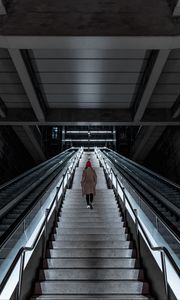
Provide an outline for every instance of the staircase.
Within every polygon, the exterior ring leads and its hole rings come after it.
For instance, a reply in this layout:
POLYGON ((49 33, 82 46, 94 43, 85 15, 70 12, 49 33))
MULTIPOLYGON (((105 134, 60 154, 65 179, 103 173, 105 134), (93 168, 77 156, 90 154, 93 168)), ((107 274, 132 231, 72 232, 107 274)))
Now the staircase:
POLYGON ((30 300, 70 300, 74 299, 78 300, 82 299, 87 300, 91 299, 98 300, 108 299, 129 300, 155 300, 149 294, 149 285, 144 279, 143 270, 138 268, 138 262, 136 258, 136 251, 128 233, 128 229, 124 227, 122 217, 116 202, 113 191, 107 188, 105 179, 103 169, 99 167, 98 162, 94 154, 87 154, 85 153, 81 159, 79 166, 76 170, 73 183, 72 189, 67 190, 57 226, 51 238, 47 252, 47 256, 43 263, 43 267, 40 271, 39 276, 39 280, 35 285, 34 294, 30 300), (94 210, 87 209, 85 198, 82 198, 80 184, 82 172, 89 155, 93 166, 97 174, 97 192, 94 201, 94 210))

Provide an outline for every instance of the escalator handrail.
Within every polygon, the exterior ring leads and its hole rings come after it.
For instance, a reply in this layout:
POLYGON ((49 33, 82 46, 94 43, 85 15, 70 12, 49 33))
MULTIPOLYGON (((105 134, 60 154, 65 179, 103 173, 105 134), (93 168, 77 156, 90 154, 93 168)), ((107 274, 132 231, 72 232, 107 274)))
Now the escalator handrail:
POLYGON ((177 185, 179 184, 173 182, 167 178, 147 168, 141 165, 134 161, 129 159, 114 151, 113 150, 106 147, 107 150, 114 153, 115 155, 120 157, 124 160, 126 160, 130 163, 145 171, 147 173, 156 177, 161 181, 163 182, 163 181, 175 188, 179 190, 180 192, 180 185, 177 185))
MULTIPOLYGON (((8 203, 4 203, 6 204, 0 208, 0 210, 3 210, 5 207, 10 205, 12 201, 13 202, 16 198, 20 198, 18 200, 19 203, 21 201, 23 197, 27 197, 29 193, 31 193, 44 178, 48 176, 48 174, 52 172, 52 170, 57 168, 58 163, 56 161, 56 164, 54 165, 44 174, 35 182, 34 182, 29 186, 31 187, 25 188, 27 189, 23 191, 8 203), (27 192, 26 194, 26 190, 28 190, 27 192)), ((14 205, 12 204, 9 208, 8 210, 12 208, 16 203, 14 205)), ((63 159, 67 160, 67 156, 66 155, 63 159)), ((3 214, 4 216, 4 213, 3 214)))
MULTIPOLYGON (((46 223, 49 217, 53 206, 54 206, 56 199, 64 181, 66 175, 68 171, 68 167, 64 175, 63 173, 63 177, 59 186, 57 189, 56 193, 48 210, 47 214, 45 214, 45 217, 43 222, 41 226, 36 235, 36 237, 34 240, 33 244, 29 247, 24 246, 20 248, 14 259, 9 268, 7 273, 2 281, 0 285, 0 294, 1 294, 3 289, 7 282, 13 270, 16 265, 22 254, 28 251, 32 251, 35 247, 36 246, 39 239, 43 230, 44 230, 46 223)), ((76 158, 75 161, 76 163, 76 158)), ((22 271, 23 273, 23 270, 22 271)))
MULTIPOLYGON (((24 210, 23 214, 20 215, 16 220, 6 231, 0 238, 0 250, 3 246, 11 237, 20 225, 31 212, 37 203, 37 200, 44 195, 47 189, 55 179, 54 177, 48 184, 34 199, 33 203, 32 203, 24 210)), ((62 163, 60 173, 63 169, 65 163, 66 164, 68 158, 62 163)), ((72 158, 71 156, 70 160, 72 158)), ((56 177, 58 176, 57 174, 56 177)))
MULTIPOLYGON (((180 208, 170 201, 169 202, 168 198, 163 195, 159 190, 155 189, 152 188, 151 184, 148 185, 148 183, 142 180, 141 177, 137 177, 140 184, 144 186, 145 190, 146 189, 158 199, 163 205, 167 206, 169 210, 179 218, 180 216, 180 208)), ((121 165, 131 173, 136 175, 135 172, 135 170, 131 170, 130 167, 128 167, 121 162, 122 161, 117 160, 118 162, 118 164, 117 165, 122 168, 121 165)), ((133 175, 129 175, 133 177, 135 176, 133 175)), ((109 157, 109 154, 105 154, 108 155, 109 157)), ((136 181, 138 180, 136 179, 135 179, 136 181)))
MULTIPOLYGON (((162 213, 158 211, 158 212, 147 202, 145 200, 146 205, 150 208, 151 212, 156 216, 154 217, 158 217, 158 220, 159 218, 162 224, 163 222, 163 224, 170 233, 170 234, 174 236, 174 238, 178 241, 176 242, 180 243, 180 238, 167 223, 168 221, 168 219, 161 214, 162 213)), ((121 177, 125 179, 128 183, 129 184, 134 188, 134 185, 131 183, 129 181, 119 170, 118 171, 121 175, 121 177)), ((140 195, 139 191, 135 190, 137 195, 143 200, 141 194, 140 195)), ((113 169, 111 167, 111 171, 116 175, 113 169)))
MULTIPOLYGON (((162 246, 160 246, 154 247, 151 242, 139 218, 135 212, 130 201, 129 201, 128 197, 125 192, 124 189, 124 187, 122 186, 120 181, 118 177, 116 177, 116 175, 113 169, 111 167, 111 170, 114 174, 117 179, 118 182, 124 196, 129 205, 134 216, 137 221, 138 224, 142 231, 144 236, 145 236, 145 239, 152 251, 162 251, 166 254, 175 270, 180 277, 180 270, 174 259, 171 255, 169 251, 166 247, 162 246)), ((126 209, 127 211, 127 206, 126 209)))
POLYGON ((54 156, 51 158, 41 163, 27 171, 12 179, 7 182, 3 183, 5 184, 0 185, 0 191, 9 185, 11 185, 11 184, 16 182, 28 175, 39 169, 43 166, 45 165, 62 155, 66 153, 64 152, 70 151, 68 150, 73 150, 73 146, 72 148, 67 149, 64 151, 55 156, 54 156))

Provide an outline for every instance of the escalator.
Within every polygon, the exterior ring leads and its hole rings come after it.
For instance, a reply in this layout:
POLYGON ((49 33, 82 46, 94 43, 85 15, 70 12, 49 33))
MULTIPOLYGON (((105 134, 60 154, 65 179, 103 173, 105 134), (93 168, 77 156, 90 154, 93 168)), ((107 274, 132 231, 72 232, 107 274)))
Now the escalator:
MULTIPOLYGON (((102 150, 103 154, 110 160, 119 172, 123 177, 138 193, 159 217, 166 225, 166 229, 161 223, 158 227, 159 231, 170 246, 180 259, 180 212, 179 208, 180 202, 180 187, 162 178, 149 170, 110 150, 102 150)), ((151 214, 147 215, 151 221, 154 222, 154 216, 151 214)), ((147 214, 149 212, 144 212, 147 214)))

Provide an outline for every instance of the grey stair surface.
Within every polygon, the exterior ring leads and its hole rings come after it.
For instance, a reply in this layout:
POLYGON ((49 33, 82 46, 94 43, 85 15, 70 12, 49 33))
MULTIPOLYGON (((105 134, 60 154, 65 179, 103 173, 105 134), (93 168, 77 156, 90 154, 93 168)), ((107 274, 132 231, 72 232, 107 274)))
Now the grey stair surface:
POLYGON ((150 294, 148 282, 145 281, 143 270, 139 268, 138 261, 136 257, 136 251, 133 246, 128 230, 124 225, 122 216, 115 199, 113 191, 108 189, 103 171, 99 165, 94 153, 84 153, 75 174, 72 189, 67 190, 57 224, 52 233, 48 246, 42 268, 39 273, 39 278, 35 285, 34 293, 30 300, 93 300, 102 300, 106 299, 111 300, 155 300, 150 294), (94 199, 92 210, 87 207, 85 199, 82 196, 80 184, 83 170, 89 156, 97 175, 97 180, 96 195, 94 199))

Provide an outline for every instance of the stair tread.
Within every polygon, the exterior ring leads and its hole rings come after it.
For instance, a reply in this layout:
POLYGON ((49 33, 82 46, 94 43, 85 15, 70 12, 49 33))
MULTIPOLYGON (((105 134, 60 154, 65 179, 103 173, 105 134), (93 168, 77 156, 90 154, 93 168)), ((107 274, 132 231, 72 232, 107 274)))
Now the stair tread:
POLYGON ((40 280, 44 279, 49 280, 80 280, 132 280, 143 279, 143 271, 138 269, 123 269, 123 273, 121 269, 107 269, 105 273, 103 269, 67 269, 62 271, 61 269, 44 269, 46 270, 41 270, 40 275, 40 280))
MULTIPOLYGON (((63 280, 63 282, 60 281, 58 281, 58 285, 56 281, 43 281, 43 282, 40 282, 40 291, 45 294, 131 294, 134 293, 134 294, 140 294, 140 293, 145 294, 149 292, 149 286, 147 282, 142 282, 142 281, 131 281, 130 283, 129 280, 126 281, 105 281, 105 282, 97 281, 70 281, 63 280)), ((36 283, 36 286, 38 286, 39 285, 39 283, 36 283)), ((38 287, 36 287, 36 291, 38 289, 38 287)))
POLYGON ((132 256, 135 251, 136 250, 130 249, 106 249, 102 248, 92 249, 82 249, 78 248, 80 249, 51 249, 46 252, 48 252, 47 256, 53 258, 71 257, 75 258, 76 257, 82 257, 80 258, 86 257, 90 258, 91 257, 102 257, 113 258, 122 257, 120 258, 132 257, 132 256))
POLYGON ((137 262, 135 258, 84 258, 48 258, 46 259, 45 259, 43 264, 46 269, 48 265, 48 267, 51 268, 60 268, 58 267, 65 268, 115 268, 133 268, 137 265, 138 268, 137 262))
POLYGON ((52 241, 53 248, 59 247, 62 248, 70 247, 71 248, 100 248, 105 247, 106 249, 109 248, 129 248, 132 244, 132 242, 130 241, 52 241))
POLYGON ((58 240, 77 240, 79 241, 84 240, 88 241, 91 240, 97 241, 104 240, 109 240, 113 241, 124 240, 124 241, 127 240, 128 235, 126 234, 107 234, 72 234, 54 234, 55 239, 58 240))
POLYGON ((133 247, 133 242, 129 241, 130 235, 128 232, 128 228, 124 226, 124 221, 113 191, 107 188, 103 168, 99 166, 97 158, 90 153, 92 164, 97 172, 98 182, 96 188, 96 193, 93 204, 94 210, 87 209, 86 204, 86 198, 82 196, 82 192, 80 184, 82 173, 89 155, 84 154, 79 163, 80 167, 76 168, 72 189, 67 189, 61 211, 58 217, 58 222, 50 236, 51 238, 42 267, 39 274, 39 281, 36 281, 34 295, 30 300, 106 300, 155 300, 149 294, 149 284, 144 281, 144 273, 142 269, 139 269, 139 264, 136 258, 136 251, 133 247))
POLYGON ((131 294, 127 295, 112 295, 114 296, 108 295, 103 295, 103 298, 102 296, 94 295, 91 296, 91 295, 86 296, 82 295, 52 295, 48 294, 50 295, 41 295, 36 297, 31 297, 31 300, 105 300, 103 299, 112 300, 154 300, 154 298, 150 296, 146 295, 147 296, 141 295, 135 295, 131 294))
POLYGON ((56 233, 59 234, 93 234, 100 234, 104 235, 105 234, 123 234, 128 230, 124 227, 114 228, 69 228, 59 227, 57 228, 56 229, 56 233))

